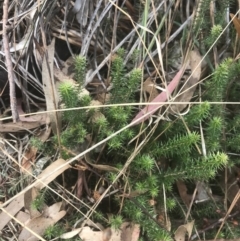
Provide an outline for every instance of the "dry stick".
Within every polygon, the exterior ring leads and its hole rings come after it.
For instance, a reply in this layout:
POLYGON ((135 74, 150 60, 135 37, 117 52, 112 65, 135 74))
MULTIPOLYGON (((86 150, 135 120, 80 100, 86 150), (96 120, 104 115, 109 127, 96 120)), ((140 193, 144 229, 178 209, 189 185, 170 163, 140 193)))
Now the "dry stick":
POLYGON ((8 5, 9 1, 8 0, 4 0, 3 9, 3 37, 4 49, 5 53, 6 65, 8 72, 9 87, 10 89, 9 93, 10 97, 10 103, 12 114, 13 121, 15 124, 18 120, 19 122, 19 116, 17 110, 16 96, 15 87, 14 75, 12 63, 10 54, 8 37, 7 32, 8 12, 8 5))

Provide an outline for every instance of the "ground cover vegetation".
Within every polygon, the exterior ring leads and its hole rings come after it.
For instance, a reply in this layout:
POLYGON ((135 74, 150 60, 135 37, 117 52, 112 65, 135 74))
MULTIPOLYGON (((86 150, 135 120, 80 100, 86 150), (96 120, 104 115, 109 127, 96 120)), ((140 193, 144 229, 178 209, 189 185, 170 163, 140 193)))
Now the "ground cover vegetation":
MULTIPOLYGON (((239 2, 231 0, 167 1, 138 1, 134 0, 116 1, 81 1, 69 2, 58 0, 37 3, 21 1, 9 4, 9 22, 13 27, 9 31, 9 38, 13 44, 11 48, 17 87, 17 112, 21 115, 17 123, 11 122, 11 114, 6 82, 1 83, 2 93, 1 97, 0 186, 0 240, 8 240, 14 236, 21 240, 64 240, 165 240, 236 240, 240 237, 239 218, 239 154, 240 129, 239 94, 240 88, 238 79, 240 74, 239 47, 240 21, 238 17, 239 2), (20 17, 11 19, 17 11, 20 17), (11 204, 19 207, 13 210, 11 204), (45 223, 41 229, 39 223, 45 223)), ((1 74, 5 76, 4 56, 1 51, 1 74)))

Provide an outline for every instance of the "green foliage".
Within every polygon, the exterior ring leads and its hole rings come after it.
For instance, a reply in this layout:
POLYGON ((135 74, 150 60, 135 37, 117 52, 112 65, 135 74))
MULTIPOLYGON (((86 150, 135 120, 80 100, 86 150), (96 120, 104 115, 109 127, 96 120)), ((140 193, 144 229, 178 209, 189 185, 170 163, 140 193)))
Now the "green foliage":
POLYGON ((222 132, 223 126, 223 121, 221 117, 215 117, 215 116, 211 119, 210 119, 208 124, 206 128, 206 142, 208 147, 208 151, 217 151, 221 148, 221 144, 220 140, 222 132))
POLYGON ((139 157, 135 160, 135 167, 141 172, 145 172, 150 173, 150 171, 154 168, 155 162, 156 161, 147 154, 145 154, 139 157))
POLYGON ((220 35, 223 29, 221 25, 214 25, 211 29, 210 35, 209 35, 205 41, 206 41, 206 43, 207 47, 211 47, 211 46, 216 40, 220 35))
POLYGON ((210 104, 207 102, 203 102, 203 103, 198 105, 194 105, 191 109, 187 116, 186 114, 185 120, 188 125, 188 126, 193 127, 201 121, 205 119, 209 116, 210 108, 210 104))
POLYGON ((130 114, 131 113, 131 109, 126 107, 120 106, 114 106, 112 107, 107 109, 106 114, 107 118, 108 116, 109 121, 111 121, 115 123, 115 125, 122 126, 126 125, 127 122, 130 114))
POLYGON ((224 60, 223 61, 217 69, 215 70, 212 81, 207 83, 211 85, 210 87, 214 88, 214 95, 210 94, 210 91, 208 97, 208 98, 213 101, 223 101, 224 91, 226 91, 226 88, 228 83, 233 76, 234 70, 236 66, 233 63, 233 59, 229 58, 228 58, 224 60))
MULTIPOLYGON (((122 185, 137 194, 137 197, 121 200, 115 197, 114 205, 123 207, 121 214, 113 216, 109 219, 109 224, 117 230, 126 219, 139 223, 143 230, 144 235, 150 240, 172 240, 171 235, 154 221, 156 215, 155 208, 149 204, 149 199, 160 200, 158 205, 164 206, 170 214, 176 212, 178 200, 172 196, 172 192, 176 191, 175 182, 180 179, 193 182, 204 180, 206 182, 215 178, 219 171, 229 163, 233 164, 236 160, 230 160, 225 149, 236 151, 240 150, 236 142, 239 142, 240 120, 239 116, 226 111, 227 106, 211 105, 209 101, 226 101, 228 86, 240 73, 240 64, 232 59, 226 59, 216 69, 211 77, 204 84, 203 89, 202 104, 192 105, 189 112, 180 118, 176 117, 172 122, 161 121, 152 136, 136 156, 127 171, 127 176, 118 182, 127 182, 122 185), (228 144, 223 146, 223 133, 226 129, 228 144), (206 155, 202 155, 202 145, 204 139, 206 155), (166 199, 162 199, 165 191, 166 199)), ((65 128, 61 135, 61 141, 64 146, 70 149, 85 143, 88 134, 95 143, 113 134, 131 121, 135 113, 131 106, 117 106, 88 110, 71 110, 64 113, 65 128)), ((132 102, 136 91, 141 81, 142 73, 140 69, 128 69, 124 64, 125 51, 121 48, 113 59, 111 72, 112 82, 111 96, 108 102, 117 104, 132 102)), ((138 136, 139 140, 128 144, 139 132, 140 126, 135 126, 127 129, 110 139, 101 149, 100 160, 104 160, 104 164, 116 167, 120 170, 126 161, 134 151, 135 145, 145 139, 145 133, 138 136)), ((82 95, 81 81, 84 77, 84 60, 79 61, 76 65, 80 68, 76 75, 80 81, 77 86, 67 85, 59 87, 63 103, 68 108, 90 105, 91 99, 88 95, 82 95)), ((216 25, 211 31, 209 42, 214 41, 221 30, 222 25, 216 25)), ((108 183, 112 183, 118 174, 110 171, 104 175, 108 183)), ((204 214, 196 208, 194 213, 195 218, 203 218, 204 214)), ((99 217, 95 212, 94 219, 104 222, 104 214, 100 212, 99 217)), ((100 156, 95 153, 90 153, 93 161, 100 156)), ((230 93, 235 93, 237 87, 230 89, 230 93)), ((61 153, 67 157, 67 153, 61 153)))
POLYGON ((121 215, 117 215, 115 216, 111 216, 109 220, 109 225, 110 223, 111 228, 116 230, 120 229, 121 226, 123 222, 123 217, 121 215))
MULTIPOLYGON (((85 77, 86 71, 86 59, 83 57, 79 56, 75 58, 75 65, 77 85, 70 82, 65 82, 60 85, 59 88, 60 95, 65 108, 85 107, 90 105, 91 100, 90 96, 86 93, 83 92, 83 85, 85 77)), ((72 124, 76 124, 80 121, 86 121, 87 117, 87 114, 85 110, 68 110, 63 113, 63 116, 64 120, 72 124)))
POLYGON ((108 141, 108 146, 110 150, 110 151, 114 151, 118 150, 122 148, 123 144, 121 140, 118 136, 114 136, 116 137, 111 138, 109 142, 108 141))
POLYGON ((75 77, 80 87, 80 89, 83 85, 85 80, 86 72, 86 67, 87 63, 86 58, 81 56, 77 56, 76 58, 75 56, 75 77))
POLYGON ((79 101, 78 98, 78 94, 76 86, 69 82, 63 82, 59 87, 59 89, 63 103, 65 104, 66 108, 70 108, 75 107, 77 106, 79 101))
MULTIPOLYGON (((189 173, 185 174, 185 178, 193 179, 198 180, 207 180, 214 177, 219 169, 225 167, 228 161, 228 156, 224 153, 218 153, 214 154, 211 154, 206 157, 204 157, 199 160, 186 160, 186 163, 183 163, 183 167, 185 166, 184 170, 185 169, 189 169, 189 173)), ((184 176, 182 176, 183 180, 184 176)))
POLYGON ((112 69, 111 73, 112 77, 113 90, 111 92, 111 96, 110 103, 122 103, 131 102, 133 99, 133 95, 140 83, 142 75, 142 71, 139 69, 134 69, 130 72, 128 76, 126 74, 126 68, 125 68, 123 59, 124 51, 123 49, 119 49, 117 55, 114 59, 112 65, 112 69))
POLYGON ((128 200, 126 200, 125 205, 123 209, 123 213, 132 220, 141 225, 143 233, 149 240, 172 240, 170 233, 169 233, 161 227, 158 224, 156 220, 154 222, 154 216, 155 218, 153 206, 152 208, 152 205, 151 207, 148 200, 142 196, 143 197, 138 197, 133 199, 132 201, 128 200))
POLYGON ((240 140, 240 134, 238 134, 234 135, 235 136, 229 138, 229 140, 227 144, 230 149, 235 151, 238 152, 240 151, 240 144, 239 146, 240 140))
POLYGON ((220 0, 216 2, 214 2, 211 0, 204 0, 197 2, 199 3, 198 5, 196 17, 194 23, 194 32, 196 35, 201 31, 207 35, 209 34, 209 30, 211 29, 211 34, 213 34, 212 38, 213 37, 216 36, 217 32, 220 32, 220 28, 221 28, 225 27, 226 23, 225 17, 229 7, 230 7, 233 2, 232 0, 220 0), (213 19, 214 17, 215 26, 218 26, 212 28, 211 23, 210 9, 211 3, 215 5, 217 10, 217 14, 214 14, 213 19))
POLYGON ((212 0, 206 0, 202 1, 199 1, 197 10, 196 17, 194 21, 194 27, 193 32, 196 34, 198 34, 198 32, 203 30, 204 29, 209 27, 210 19, 209 13, 209 9, 211 1, 212 0))
POLYGON ((166 201, 166 206, 168 211, 169 209, 169 212, 175 209, 177 205, 176 200, 172 198, 168 198, 166 201))
POLYGON ((74 145, 80 144, 84 142, 84 138, 85 138, 87 134, 87 130, 84 127, 82 123, 78 123, 77 125, 71 126, 64 131, 62 132, 61 136, 62 144, 67 147, 70 147, 74 145), (74 135, 74 139, 73 137, 74 135))
POLYGON ((36 198, 32 201, 31 206, 33 209, 40 211, 42 210, 45 204, 45 194, 44 192, 40 192, 36 198))
MULTIPOLYGON (((206 83, 206 88, 208 91, 206 94, 206 98, 210 101, 222 102, 225 98, 226 89, 229 82, 233 76, 233 73, 237 71, 233 70, 235 69, 235 65, 233 63, 233 59, 229 58, 223 61, 215 71, 211 80, 206 83), (212 94, 214 91, 214 95, 212 94)), ((222 115, 222 110, 221 106, 215 104, 212 108, 215 113, 215 115, 222 115)))
POLYGON ((30 141, 30 145, 35 147, 41 151, 43 151, 45 147, 44 143, 42 141, 35 137, 31 137, 30 141))
MULTIPOLYGON (((200 101, 201 104, 194 103, 189 105, 189 113, 180 115, 172 115, 165 106, 158 112, 163 113, 166 109, 166 115, 157 124, 147 123, 126 129, 117 135, 115 133, 130 123, 141 107, 123 106, 118 105, 139 101, 140 85, 143 79, 143 74, 147 74, 154 78, 153 63, 140 59, 144 51, 141 46, 145 45, 151 53, 155 44, 150 46, 151 38, 159 37, 163 41, 164 50, 158 51, 166 60, 163 68, 159 68, 160 75, 171 75, 171 65, 184 56, 189 30, 187 26, 182 36, 181 49, 179 47, 178 36, 174 34, 175 47, 171 49, 170 43, 177 26, 175 16, 188 4, 185 0, 177 8, 169 6, 172 16, 157 12, 154 24, 141 28, 140 34, 143 40, 133 52, 130 45, 134 42, 136 34, 129 39, 128 50, 133 53, 130 59, 130 64, 125 64, 126 51, 121 47, 111 58, 112 62, 105 65, 98 73, 104 79, 108 72, 107 81, 111 83, 107 91, 107 103, 116 105, 104 108, 89 108, 93 104, 92 98, 99 99, 94 91, 89 94, 84 88, 86 81, 87 61, 86 57, 80 56, 75 57, 75 77, 76 83, 65 82, 59 86, 61 101, 61 107, 68 110, 63 112, 63 129, 60 133, 61 146, 56 150, 53 143, 57 143, 57 137, 52 137, 52 143, 43 143, 36 138, 30 139, 30 144, 38 148, 44 156, 54 152, 54 157, 58 156, 65 159, 71 158, 71 151, 80 152, 98 143, 107 137, 114 136, 108 141, 81 158, 81 162, 86 164, 86 171, 74 170, 73 178, 78 179, 77 192, 85 204, 77 202, 73 197, 67 198, 82 211, 71 216, 69 223, 71 227, 81 220, 87 216, 94 222, 100 222, 104 227, 109 225, 114 229, 119 230, 123 222, 130 221, 140 224, 144 238, 139 240, 173 240, 173 228, 171 233, 157 220, 160 212, 168 214, 174 227, 180 224, 173 217, 184 220, 186 216, 184 211, 190 210, 181 200, 180 189, 177 185, 179 180, 183 180, 189 190, 185 190, 189 196, 196 187, 196 181, 203 181, 209 184, 219 185, 217 179, 223 168, 229 168, 239 166, 240 138, 240 118, 239 109, 236 105, 223 103, 227 101, 239 101, 240 81, 240 61, 232 58, 221 59, 222 50, 237 53, 237 48, 232 51, 232 43, 224 47, 224 41, 229 38, 229 33, 222 32, 226 25, 226 16, 233 0, 200 0, 190 4, 190 9, 196 7, 196 17, 193 21, 192 44, 200 50, 203 56, 222 33, 223 35, 205 59, 208 64, 204 68, 204 73, 210 75, 198 85, 192 101, 200 101), (103 199, 98 207, 92 200, 91 193, 96 189, 96 200, 100 187, 104 190, 109 187, 108 196, 103 199), (160 32, 153 35, 145 28, 153 31, 163 24, 160 32), (210 8, 211 4, 216 6, 214 13, 210 8), (116 169, 123 171, 121 178, 116 169), (132 66, 144 66, 141 70, 132 66), (171 52, 175 54, 174 58, 169 57, 171 52), (127 169, 122 169, 131 161, 127 169), (222 102, 216 105, 210 102, 222 102), (83 184, 83 191, 79 186, 83 184), (80 177, 81 171, 85 174, 80 177)), ((224 206, 209 199, 206 203, 193 203, 191 210, 191 218, 196 220, 197 225, 202 225, 202 220, 219 220, 226 211, 224 206), (217 208, 224 211, 222 213, 216 212, 217 208)), ((239 237, 240 233, 228 219, 218 238, 227 239, 239 237)), ((0 193, 1 200, 10 194, 14 194, 25 186, 29 185, 29 180, 21 177, 17 184, 0 193)), ((44 237, 48 240, 59 237, 64 230, 59 224, 47 228, 44 237)), ((46 192, 41 192, 31 203, 33 209, 43 210, 46 197, 46 192)), ((68 182, 68 174, 58 177, 64 188, 73 191, 72 180, 68 182)), ((2 177, 4 185, 9 175, 8 168, 1 163, 2 177)), ((146 13, 152 4, 142 1, 141 5, 146 11, 143 17, 143 24, 150 14, 146 13)), ((120 22, 115 25, 119 31, 118 24, 124 31, 129 29, 120 22)), ((187 17, 190 12, 182 13, 178 19, 187 17)), ((168 2, 174 3, 178 1, 167 1, 163 8, 168 9, 168 2)), ((111 47, 115 47, 120 38, 116 38, 111 47)), ((153 60, 158 67, 158 59, 153 55, 153 60)), ((214 232, 206 232, 211 240, 214 232)), ((106 38, 106 50, 110 47, 109 42, 106 38)), ((97 35, 93 35, 98 46, 97 35)), ((106 33, 99 30, 99 36, 106 33)), ((139 10, 134 3, 134 11, 139 10)), ((111 21, 116 20, 107 19, 109 26, 111 21)), ((16 172, 16 166, 10 166, 16 172)), ((156 85, 160 79, 156 77, 156 85)), ((54 197, 51 201, 59 201, 54 197)), ((101 58, 106 56, 104 51, 101 58)), ((107 24, 103 20, 101 25, 107 24)))
POLYGON ((154 156, 160 156, 171 157, 175 155, 180 155, 178 156, 184 155, 184 156, 188 154, 199 141, 200 140, 200 136, 198 133, 194 132, 190 133, 188 133, 184 135, 180 135, 176 134, 173 138, 169 139, 168 141, 163 143, 159 143, 155 150, 154 151, 153 150, 154 156))
POLYGON ((49 240, 53 238, 59 237, 59 236, 63 234, 63 228, 59 225, 57 224, 53 226, 50 226, 45 230, 44 237, 45 238, 49 240))
MULTIPOLYGON (((61 133, 61 143, 65 146, 69 148, 83 143, 87 134, 94 132, 98 141, 104 138, 127 124, 132 113, 132 107, 128 106, 124 107, 112 107, 105 110, 102 113, 98 110, 90 109, 92 110, 71 110, 71 108, 78 107, 89 106, 91 101, 90 95, 83 94, 82 85, 82 81, 85 77, 86 59, 82 57, 78 57, 75 59, 76 77, 78 84, 74 85, 70 83, 65 83, 61 85, 59 89, 62 101, 64 104, 64 108, 69 108, 69 110, 64 112, 63 119, 69 126, 61 133)), ((127 75, 123 62, 123 58, 125 51, 120 48, 112 64, 112 79, 113 87, 111 94, 110 103, 120 103, 133 101, 133 95, 141 80, 141 70, 137 69, 133 69, 127 77, 127 75)), ((132 130, 127 130, 117 137, 110 140, 108 144, 109 150, 116 150, 120 149, 126 139, 130 139, 134 135, 132 130)))

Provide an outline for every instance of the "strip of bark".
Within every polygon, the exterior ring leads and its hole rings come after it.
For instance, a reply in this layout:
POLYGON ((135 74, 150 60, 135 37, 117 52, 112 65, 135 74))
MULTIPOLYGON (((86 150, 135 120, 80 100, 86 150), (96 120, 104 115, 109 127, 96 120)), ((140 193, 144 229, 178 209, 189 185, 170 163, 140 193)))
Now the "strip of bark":
POLYGON ((3 40, 5 56, 6 61, 6 65, 8 72, 9 87, 10 91, 9 93, 10 95, 10 103, 12 114, 13 122, 15 123, 19 120, 19 116, 17 110, 16 94, 15 89, 15 83, 14 78, 15 76, 13 71, 13 67, 12 63, 11 58, 9 47, 9 42, 7 32, 8 12, 8 5, 9 1, 8 0, 4 0, 3 9, 3 40))

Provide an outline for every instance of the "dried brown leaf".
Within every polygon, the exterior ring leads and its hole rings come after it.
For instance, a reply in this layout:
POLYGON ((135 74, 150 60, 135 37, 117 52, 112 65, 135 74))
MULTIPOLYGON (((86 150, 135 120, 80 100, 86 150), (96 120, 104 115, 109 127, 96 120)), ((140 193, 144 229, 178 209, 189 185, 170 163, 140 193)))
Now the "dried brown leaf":
POLYGON ((150 77, 146 79, 143 84, 143 91, 147 92, 149 94, 149 98, 148 101, 150 102, 157 97, 159 93, 158 92, 153 81, 152 81, 151 77, 150 77))
POLYGON ((67 239, 72 238, 78 234, 80 238, 85 241, 138 241, 140 233, 140 225, 127 222, 126 222, 121 225, 121 226, 119 230, 115 230, 110 228, 107 228, 101 231, 93 231, 90 227, 86 227, 80 228, 64 234, 60 236, 63 239, 67 239))
MULTIPOLYGON (((66 161, 62 159, 59 159, 53 163, 44 170, 43 171, 37 178, 42 180, 46 185, 48 184, 52 181, 59 175, 71 166, 67 165, 69 164, 65 165, 66 161), (54 172, 56 169, 60 167, 60 166, 64 166, 61 168, 56 172, 54 172)), ((7 223, 11 220, 11 216, 14 216, 23 208, 24 204, 24 195, 22 194, 23 195, 18 195, 5 209, 4 207, 5 212, 0 213, 0 230, 2 230, 7 223)), ((37 180, 32 184, 32 186, 38 188, 36 189, 41 189, 46 186, 37 180)), ((26 191, 30 189, 27 186, 26 191)))
POLYGON ((76 185, 76 197, 80 199, 81 199, 82 195, 83 188, 84 178, 84 171, 78 170, 78 177, 76 185))
POLYGON ((183 225, 179 226, 175 233, 175 241, 185 241, 186 232, 188 235, 188 237, 191 237, 192 229, 193 229, 194 221, 193 221, 191 222, 190 222, 185 225, 183 225))
POLYGON ((188 208, 190 204, 191 203, 192 195, 189 195, 187 192, 187 188, 185 184, 182 180, 178 180, 176 184, 177 184, 177 187, 181 198, 184 203, 188 208))
POLYGON ((70 78, 73 78, 75 74, 75 62, 73 57, 72 56, 70 57, 64 62, 63 63, 62 73, 70 78))
POLYGON ((50 45, 48 46, 47 51, 48 54, 43 58, 42 69, 42 74, 43 88, 45 96, 46 101, 47 111, 51 111, 47 114, 50 118, 52 128, 54 133, 58 135, 58 129, 60 132, 61 128, 61 112, 55 112, 58 108, 59 98, 53 75, 54 54, 55 52, 55 40, 54 37, 50 45))
POLYGON ((202 202, 206 201, 210 199, 210 196, 212 192, 210 188, 206 185, 204 181, 201 181, 197 182, 197 187, 196 185, 197 191, 197 193, 195 198, 195 202, 202 202))
MULTIPOLYGON (((164 91, 158 95, 155 99, 151 101, 151 103, 160 102, 165 102, 176 88, 185 70, 186 66, 184 65, 178 72, 172 80, 167 87, 166 91, 164 91)), ((132 126, 139 124, 146 120, 152 115, 161 107, 164 105, 160 103, 160 104, 155 105, 151 105, 151 104, 142 109, 135 117, 131 122, 132 126)))
POLYGON ((230 16, 233 22, 235 28, 238 34, 239 39, 240 37, 240 20, 235 16, 233 15, 235 14, 230 13, 230 16))
POLYGON ((30 215, 28 213, 21 211, 16 215, 16 218, 19 222, 24 223, 28 220, 29 220, 30 215))
POLYGON ((24 111, 22 109, 22 104, 21 106, 22 101, 21 99, 17 99, 17 110, 19 114, 20 121, 16 123, 11 122, 9 123, 4 123, 0 125, 0 134, 1 132, 5 133, 12 132, 16 132, 24 130, 28 130, 33 129, 45 124, 49 124, 49 121, 46 114, 42 113, 40 114, 36 114, 29 116, 25 117, 24 115, 25 115, 24 111))
POLYGON ((16 123, 10 122, 12 123, 5 123, 0 125, 0 134, 1 132, 3 133, 16 132, 30 130, 41 126, 42 125, 46 124, 46 115, 41 115, 42 119, 43 120, 31 122, 21 121, 16 123))
MULTIPOLYGON (((140 229, 140 225, 132 223, 131 223, 126 222, 121 225, 121 241, 137 241, 139 239, 140 229)), ((111 239, 114 240, 116 239, 111 239)))
POLYGON ((42 183, 48 184, 52 181, 59 175, 69 168, 70 166, 70 165, 65 163, 67 162, 63 159, 59 159, 53 163, 49 166, 38 176, 38 180, 37 179, 34 186, 37 188, 41 189, 46 186, 42 183), (40 178, 41 182, 37 181, 39 180, 40 178), (61 167, 61 168, 58 167, 62 166, 61 167), (55 171, 56 170, 58 171, 55 171))
POLYGON ((24 205, 24 199, 23 195, 17 197, 5 208, 5 212, 0 213, 0 232, 11 219, 11 217, 16 215, 24 205), (7 213, 8 213, 11 215, 10 217, 7 213))
MULTIPOLYGON (((197 86, 198 81, 199 82, 201 75, 201 64, 199 64, 201 60, 201 56, 199 52, 196 50, 192 50, 190 53, 190 66, 192 73, 191 77, 190 78, 184 85, 179 96, 178 96, 173 100, 176 102, 189 102, 192 98, 197 86)), ((171 110, 175 113, 179 113, 188 105, 186 104, 177 104, 175 105, 171 105, 171 110)))
POLYGON ((77 82, 76 81, 72 79, 71 75, 68 75, 65 73, 67 70, 64 71, 57 68, 54 68, 54 77, 56 82, 57 90, 58 88, 60 83, 67 82, 68 82, 74 85, 77 85, 77 82))
POLYGON ((21 161, 21 171, 24 173, 29 174, 25 171, 27 170, 28 172, 32 172, 32 164, 34 164, 36 160, 36 156, 37 152, 38 149, 35 147, 32 146, 28 148, 23 155, 23 157, 21 161))
POLYGON ((51 133, 51 127, 49 126, 48 125, 45 129, 40 131, 36 137, 38 139, 42 142, 43 142, 47 141, 51 133))
POLYGON ((164 227, 165 228, 167 229, 165 230, 171 231, 171 222, 168 216, 166 216, 166 214, 164 210, 163 209, 159 211, 159 214, 157 219, 160 225, 164 227))
POLYGON ((28 210, 31 219, 34 218, 38 217, 42 214, 37 210, 38 209, 32 208, 32 204, 33 200, 35 200, 39 193, 39 190, 33 187, 33 188, 27 191, 24 196, 24 204, 25 210, 28 210))
POLYGON ((21 99, 17 99, 17 110, 20 116, 19 117, 20 121, 25 122, 34 122, 45 121, 46 124, 48 124, 47 119, 47 115, 42 113, 40 114, 35 114, 30 116, 24 117, 25 113, 22 108, 22 101, 21 99))
MULTIPOLYGON (((61 203, 60 201, 60 203, 56 203, 46 209, 46 214, 45 212, 42 216, 38 217, 28 220, 25 224, 31 231, 41 236, 42 236, 47 228, 50 226, 52 226, 62 218, 66 215, 66 211, 60 211, 61 203)), ((25 228, 24 228, 20 234, 18 238, 19 241, 24 241, 28 240, 35 241, 39 240, 34 234, 30 232, 25 228)))

